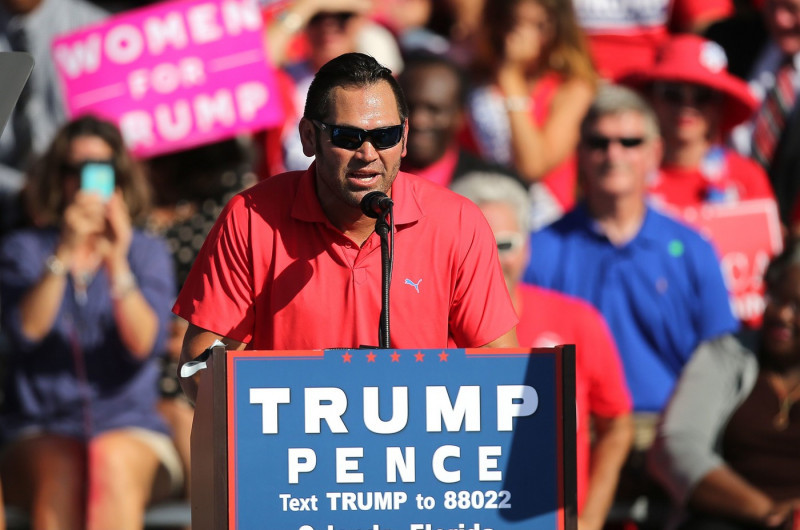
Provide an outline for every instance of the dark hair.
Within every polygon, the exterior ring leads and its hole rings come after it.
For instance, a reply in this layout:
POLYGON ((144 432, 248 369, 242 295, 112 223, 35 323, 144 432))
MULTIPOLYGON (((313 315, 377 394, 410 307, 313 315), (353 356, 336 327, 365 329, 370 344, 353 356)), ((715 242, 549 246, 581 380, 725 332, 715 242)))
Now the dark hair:
POLYGON ((789 268, 795 266, 800 266, 800 239, 792 239, 787 241, 784 250, 777 256, 772 259, 767 268, 764 274, 764 281, 767 291, 775 287, 789 268))
POLYGON ((400 120, 404 122, 408 115, 408 108, 401 88, 389 69, 381 65, 373 57, 360 53, 346 53, 333 59, 321 67, 315 76, 308 90, 304 113, 304 118, 311 119, 325 120, 329 115, 331 108, 330 94, 333 88, 340 87, 365 87, 384 81, 389 84, 395 96, 400 120))
POLYGON ((451 72, 456 80, 457 86, 457 95, 459 107, 463 107, 466 103, 470 87, 470 82, 464 70, 456 63, 448 57, 425 50, 419 50, 409 53, 404 60, 404 68, 399 77, 400 85, 405 86, 403 79, 412 71, 417 68, 436 67, 441 67, 451 72))
POLYGON ((516 27, 515 12, 518 6, 526 2, 533 2, 543 7, 551 18, 553 26, 554 37, 550 46, 542 50, 545 65, 551 70, 558 72, 567 80, 575 78, 584 80, 594 85, 597 77, 584 32, 577 21, 572 0, 488 0, 484 5, 482 25, 477 38, 474 66, 478 77, 485 77, 491 73, 505 54, 505 42, 507 35, 516 27))
POLYGON ((87 114, 64 125, 57 133, 45 153, 37 161, 29 172, 23 195, 27 216, 35 226, 54 226, 59 225, 66 205, 62 183, 64 176, 63 167, 68 161, 72 141, 80 137, 96 137, 102 139, 112 149, 112 160, 115 171, 115 186, 121 190, 132 220, 138 223, 143 222, 151 203, 151 191, 149 182, 142 167, 130 154, 117 127, 112 123, 87 114))

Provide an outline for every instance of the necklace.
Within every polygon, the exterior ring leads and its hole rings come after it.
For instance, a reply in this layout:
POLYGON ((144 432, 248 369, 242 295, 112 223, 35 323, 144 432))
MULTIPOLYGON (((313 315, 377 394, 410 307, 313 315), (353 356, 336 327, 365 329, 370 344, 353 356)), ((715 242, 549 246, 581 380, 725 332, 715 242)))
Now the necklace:
POLYGON ((779 405, 779 411, 773 419, 773 424, 776 429, 780 431, 786 430, 789 425, 789 414, 794 404, 800 400, 800 382, 796 383, 791 389, 787 389, 782 377, 777 374, 769 373, 769 380, 778 397, 779 405))

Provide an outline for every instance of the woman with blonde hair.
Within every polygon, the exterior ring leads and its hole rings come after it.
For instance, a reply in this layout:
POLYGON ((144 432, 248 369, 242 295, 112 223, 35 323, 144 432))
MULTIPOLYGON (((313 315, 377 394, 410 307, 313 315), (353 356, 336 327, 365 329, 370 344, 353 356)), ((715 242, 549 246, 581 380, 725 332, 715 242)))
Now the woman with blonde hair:
POLYGON ((576 22, 571 2, 567 0, 494 0, 485 4, 483 34, 478 44, 474 66, 476 77, 481 83, 472 93, 469 106, 471 140, 483 156, 493 161, 515 168, 530 186, 534 229, 556 219, 574 204, 577 186, 573 154, 579 140, 579 125, 594 95, 596 77, 582 32, 576 22))

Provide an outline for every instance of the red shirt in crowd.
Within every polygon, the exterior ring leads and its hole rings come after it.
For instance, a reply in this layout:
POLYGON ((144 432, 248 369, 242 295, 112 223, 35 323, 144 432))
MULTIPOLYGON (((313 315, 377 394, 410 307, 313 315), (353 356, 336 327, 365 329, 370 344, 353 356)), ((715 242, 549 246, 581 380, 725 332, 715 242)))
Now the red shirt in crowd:
POLYGON ((700 167, 691 169, 665 166, 661 168, 653 181, 649 183, 648 190, 654 204, 681 211, 688 207, 696 207, 706 203, 727 203, 753 199, 775 199, 766 173, 756 162, 728 149, 714 148, 700 167))
POLYGON ((561 344, 576 344, 577 463, 578 491, 578 502, 579 510, 584 504, 588 488, 590 464, 590 415, 610 418, 629 413, 632 406, 617 348, 602 315, 589 304, 581 300, 550 290, 521 283, 517 288, 520 322, 516 328, 520 347, 550 347, 561 344))
MULTIPOLYGON (((323 213, 316 194, 313 164, 307 171, 285 173, 263 181, 233 198, 220 216, 200 252, 172 310, 192 324, 245 344, 251 349, 316 349, 377 344, 381 299, 381 257, 379 237, 374 232, 361 247, 335 228, 323 213)), ((500 269, 494 236, 477 206, 466 199, 414 175, 399 172, 392 188, 395 220, 395 253, 391 294, 391 347, 480 347, 496 339, 514 327, 517 321, 500 269)))

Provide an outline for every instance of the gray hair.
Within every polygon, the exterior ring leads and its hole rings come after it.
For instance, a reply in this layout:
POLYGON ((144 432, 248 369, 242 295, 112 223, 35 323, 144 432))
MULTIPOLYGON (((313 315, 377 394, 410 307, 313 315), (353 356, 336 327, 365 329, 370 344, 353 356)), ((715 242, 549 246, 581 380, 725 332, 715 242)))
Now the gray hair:
POLYGON ((467 174, 453 182, 450 187, 451 190, 467 198, 479 206, 488 203, 500 203, 508 205, 514 211, 521 233, 527 233, 530 226, 530 205, 527 191, 521 183, 514 179, 501 173, 475 171, 467 174))
POLYGON ((619 85, 609 84, 602 84, 581 123, 581 136, 585 137, 588 131, 599 119, 608 115, 614 115, 629 112, 639 113, 644 119, 645 123, 645 134, 648 141, 658 138, 660 134, 658 119, 652 108, 645 99, 633 90, 619 85))

